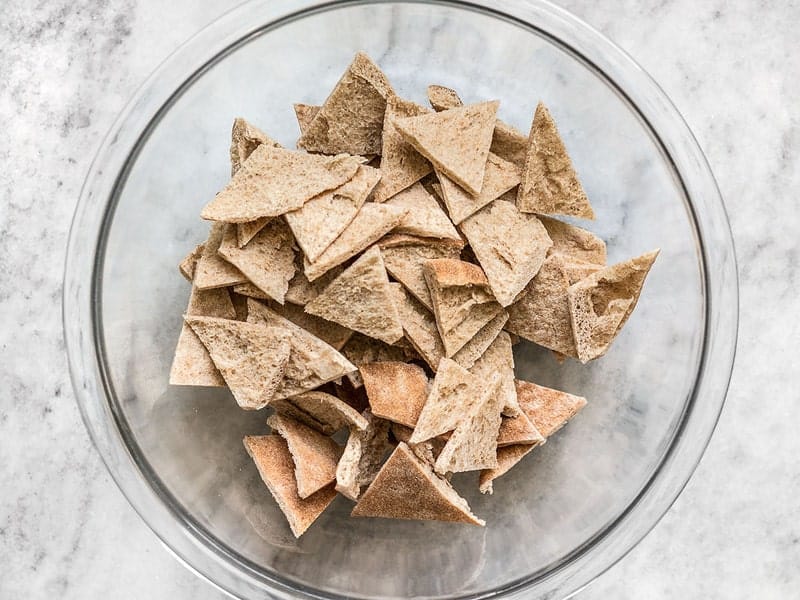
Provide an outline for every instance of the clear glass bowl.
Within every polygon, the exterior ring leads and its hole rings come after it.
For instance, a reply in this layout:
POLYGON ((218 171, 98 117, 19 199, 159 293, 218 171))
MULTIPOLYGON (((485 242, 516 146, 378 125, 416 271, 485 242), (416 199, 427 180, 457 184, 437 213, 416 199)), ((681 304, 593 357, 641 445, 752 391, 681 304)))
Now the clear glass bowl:
POLYGON ((225 591, 239 597, 389 598, 564 597, 582 587, 630 550, 664 514, 694 470, 711 435, 724 400, 735 348, 738 300, 734 251, 722 201, 705 159, 681 117, 657 85, 616 46, 567 13, 545 2, 342 2, 258 0, 229 13, 183 46, 148 80, 110 131, 89 173, 72 226, 64 286, 64 321, 72 378, 85 423, 112 476, 139 514, 180 560, 225 591), (169 387, 168 372, 189 290, 175 268, 181 256, 207 236, 198 211, 229 178, 227 150, 232 118, 243 115, 289 146, 297 137, 292 102, 320 103, 357 50, 365 50, 382 65, 400 94, 422 102, 428 83, 453 86, 469 101, 500 98, 502 118, 526 132, 537 100, 544 100, 553 111, 599 218, 591 227, 607 241, 611 261, 662 248, 635 313, 608 355, 586 367, 571 361, 560 367, 547 352, 528 344, 517 348, 518 376, 586 396, 590 405, 564 430, 496 484, 494 497, 477 494, 474 476, 461 478, 461 488, 486 527, 349 518, 350 503, 341 497, 300 540, 294 540, 241 445, 242 436, 266 431, 263 414, 240 411, 225 390, 169 387))

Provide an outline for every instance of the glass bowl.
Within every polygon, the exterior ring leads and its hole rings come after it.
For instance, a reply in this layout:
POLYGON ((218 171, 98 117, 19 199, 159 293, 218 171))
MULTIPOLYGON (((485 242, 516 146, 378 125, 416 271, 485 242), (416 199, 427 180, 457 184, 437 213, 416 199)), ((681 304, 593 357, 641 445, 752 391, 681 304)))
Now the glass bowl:
POLYGON ((686 483, 708 443, 724 401, 735 349, 738 297, 733 243, 720 195, 701 151, 675 108, 648 75, 613 44, 569 14, 545 2, 323 2, 315 0, 255 0, 227 14, 183 46, 150 77, 107 135, 87 178, 71 229, 64 287, 64 324, 72 378, 85 423, 114 480, 143 519, 180 560, 223 590, 239 598, 392 598, 564 597, 581 588, 629 551, 657 523, 686 483), (351 504, 341 496, 301 539, 295 541, 243 448, 241 436, 266 432, 265 414, 240 411, 225 390, 169 387, 168 372, 190 288, 175 269, 184 254, 207 236, 198 211, 227 181, 229 132, 234 116, 246 117, 283 143, 292 146, 298 134, 291 103, 320 103, 358 49, 366 51, 382 66, 401 95, 422 102, 430 82, 455 87, 468 102, 497 97, 502 118, 526 132, 537 101, 543 100, 553 112, 599 218, 590 227, 608 242, 609 260, 616 261, 659 247, 662 251, 648 279, 639 306, 608 355, 586 366, 571 361, 559 366, 547 351, 525 343, 516 348, 518 377, 586 396, 590 405, 567 427, 497 483, 492 497, 478 495, 475 477, 460 477, 459 486, 486 527, 349 518, 351 504))

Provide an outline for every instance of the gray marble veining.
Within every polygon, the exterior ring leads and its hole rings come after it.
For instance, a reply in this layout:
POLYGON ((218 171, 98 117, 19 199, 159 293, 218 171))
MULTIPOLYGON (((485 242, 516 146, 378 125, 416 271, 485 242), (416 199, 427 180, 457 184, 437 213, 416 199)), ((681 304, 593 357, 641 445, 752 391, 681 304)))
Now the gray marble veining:
MULTIPOLYGON (((0 598, 222 598, 221 594, 191 574, 171 558, 120 495, 93 449, 72 398, 61 333, 60 298, 63 257, 69 223, 83 177, 95 151, 120 109, 150 71, 181 42, 236 2, 125 0, 28 3, 12 0, 0 14, 0 118, 7 143, 0 145, 0 270, 1 343, 0 460, 0 598)), ((794 434, 800 414, 797 347, 800 337, 798 268, 800 216, 795 195, 800 183, 796 156, 800 153, 798 28, 800 7, 793 3, 746 2, 628 1, 611 6, 571 0, 561 4, 597 27, 633 55, 659 82, 684 115, 708 157, 725 197, 737 246, 741 281, 740 347, 727 405, 706 456, 682 496, 654 531, 625 559, 580 594, 578 598, 789 598, 800 588, 800 465, 800 439, 794 434)))

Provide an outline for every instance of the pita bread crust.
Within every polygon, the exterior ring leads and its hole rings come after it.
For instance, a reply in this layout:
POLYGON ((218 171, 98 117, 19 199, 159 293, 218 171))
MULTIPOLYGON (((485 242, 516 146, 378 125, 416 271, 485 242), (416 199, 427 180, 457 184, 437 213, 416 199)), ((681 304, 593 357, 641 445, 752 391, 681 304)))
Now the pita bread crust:
POLYGON ((517 198, 517 206, 522 212, 529 213, 558 214, 594 219, 595 215, 550 113, 541 101, 537 107, 530 131, 527 155, 517 198))
POLYGON ((296 144, 311 152, 321 152, 327 154, 347 153, 357 155, 380 154, 383 125, 387 99, 395 93, 384 73, 366 54, 359 52, 354 59, 296 144))
POLYGON ((514 205, 507 202, 495 201, 461 223, 461 230, 466 236, 489 281, 492 290, 499 303, 503 306, 509 306, 539 271, 552 244, 545 228, 535 216, 520 213, 514 205))
POLYGON ((370 486, 362 495, 350 515, 357 517, 378 517, 399 519, 432 520, 459 522, 483 526, 485 522, 473 515, 467 503, 446 480, 435 474, 428 463, 416 456, 406 444, 400 443, 381 469, 370 486))
POLYGON ((395 228, 396 232, 424 237, 441 239, 441 238, 461 241, 461 237, 455 227, 434 197, 428 193, 420 183, 415 184, 386 201, 386 205, 394 206, 406 210, 406 213, 399 225, 395 228))
POLYGON ((544 438, 548 438, 561 428, 581 410, 587 403, 585 398, 577 396, 521 380, 516 380, 515 384, 520 407, 544 438))
POLYGON ((471 194, 478 195, 481 190, 499 102, 491 101, 418 116, 395 120, 396 127, 409 143, 432 163, 435 168, 446 175, 471 194))
POLYGON ((199 317, 186 315, 185 320, 206 348, 212 360, 230 389, 239 406, 247 410, 257 410, 267 406, 281 383, 289 359, 290 347, 288 336, 284 330, 272 327, 265 327, 244 322, 212 317, 199 317))
POLYGON ((222 191, 200 211, 203 219, 236 223, 250 222, 260 218, 277 216, 301 207, 310 199, 324 192, 338 187, 353 177, 360 164, 360 158, 344 155, 328 157, 272 147, 267 145, 260 145, 253 152, 222 191))
POLYGON ((208 238, 204 245, 201 255, 196 264, 194 272, 193 284, 200 289, 208 289, 224 287, 247 282, 246 276, 234 266, 219 256, 218 251, 229 226, 224 223, 214 223, 211 227, 208 238))
POLYGON ((336 490, 351 500, 356 501, 360 495, 362 487, 370 484, 375 478, 381 467, 383 460, 387 453, 392 447, 388 435, 390 425, 388 421, 375 417, 366 409, 363 416, 368 425, 362 430, 351 428, 345 449, 337 466, 336 477, 336 490))
POLYGON ((337 496, 333 486, 326 487, 308 498, 302 499, 298 496, 296 481, 294 475, 294 464, 285 440, 276 434, 266 436, 246 436, 243 441, 248 453, 254 461, 262 479, 280 508, 286 517, 293 535, 299 538, 337 496))
POLYGON ((428 393, 428 379, 424 371, 420 366, 403 362, 385 361, 365 364, 359 367, 369 401, 371 410, 375 416, 410 427, 414 427, 425 404, 428 393))

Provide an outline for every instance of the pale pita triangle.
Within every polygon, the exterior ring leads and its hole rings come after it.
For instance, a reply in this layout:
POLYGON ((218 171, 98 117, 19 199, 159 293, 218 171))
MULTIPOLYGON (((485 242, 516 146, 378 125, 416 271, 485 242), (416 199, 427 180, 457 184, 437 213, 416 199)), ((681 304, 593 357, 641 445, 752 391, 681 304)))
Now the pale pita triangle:
POLYGON ((230 152, 231 168, 231 175, 234 176, 241 166, 249 157, 257 147, 263 144, 275 147, 282 147, 279 143, 272 139, 259 129, 242 118, 236 118, 232 127, 230 152))
POLYGON ((561 428, 587 404, 586 398, 516 379, 515 384, 520 407, 544 438, 548 438, 561 428))
POLYGON ((448 239, 460 241, 461 237, 455 227, 434 197, 426 191, 420 183, 416 183, 386 201, 385 205, 398 207, 407 211, 400 223, 395 229, 396 232, 436 239, 448 239))
POLYGON ((226 287, 247 282, 247 277, 237 268, 219 256, 218 251, 228 229, 234 227, 224 223, 212 223, 208 238, 204 245, 200 256, 196 264, 193 276, 193 285, 200 289, 206 289, 226 287))
POLYGON ((490 152, 488 158, 481 192, 476 196, 471 195, 442 173, 437 173, 441 186, 442 197, 453 223, 458 224, 520 183, 520 173, 518 168, 513 164, 490 152))

